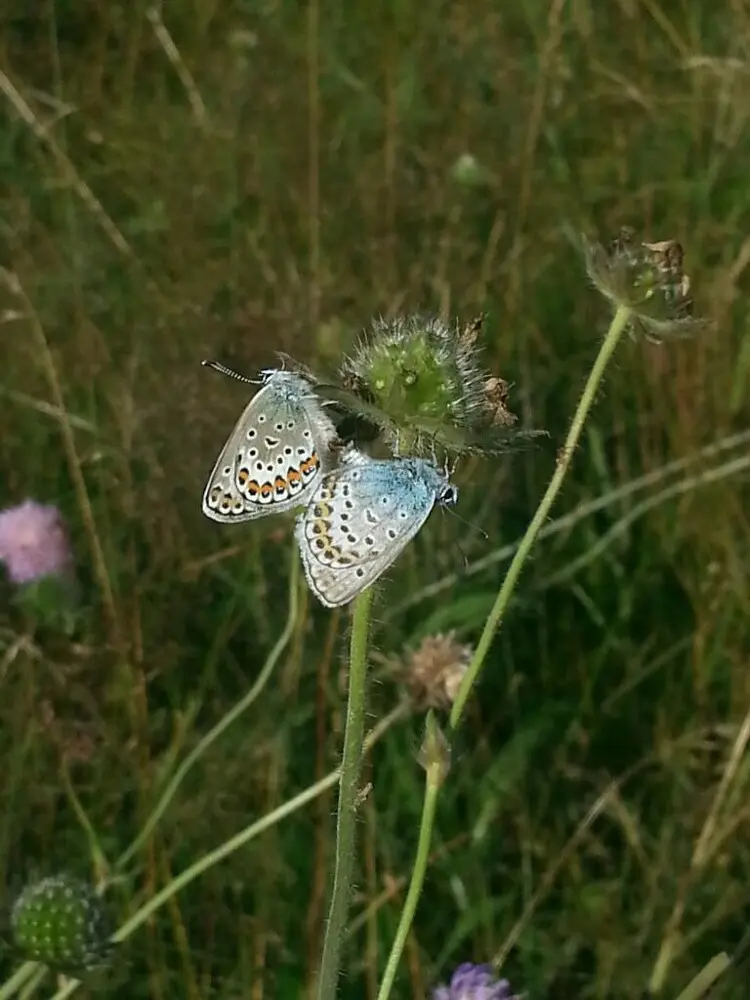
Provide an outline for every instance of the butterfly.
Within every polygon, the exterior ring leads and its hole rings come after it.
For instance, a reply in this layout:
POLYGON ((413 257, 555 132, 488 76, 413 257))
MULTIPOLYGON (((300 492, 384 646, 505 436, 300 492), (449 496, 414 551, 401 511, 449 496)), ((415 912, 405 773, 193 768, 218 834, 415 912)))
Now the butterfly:
POLYGON ((391 565, 422 526, 436 503, 447 506, 457 503, 458 491, 431 461, 417 458, 374 459, 350 446, 341 453, 339 465, 321 478, 307 507, 297 518, 295 533, 308 583, 315 596, 328 608, 346 604, 378 579, 391 565))
MULTIPOLYGON (((261 372, 262 387, 245 408, 222 450, 205 487, 202 503, 203 514, 222 523, 237 523, 270 514, 280 513, 306 504, 319 480, 330 465, 330 449, 337 437, 335 428, 317 400, 310 383, 299 374, 277 369, 267 369, 261 372)), ((203 363, 242 381, 251 381, 215 362, 203 363)))

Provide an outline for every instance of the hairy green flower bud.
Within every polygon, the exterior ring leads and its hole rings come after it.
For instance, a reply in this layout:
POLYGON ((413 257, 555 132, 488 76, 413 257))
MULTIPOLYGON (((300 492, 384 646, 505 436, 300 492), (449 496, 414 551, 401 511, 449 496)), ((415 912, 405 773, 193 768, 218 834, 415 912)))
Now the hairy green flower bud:
POLYGON ((514 438, 533 436, 536 432, 511 432, 515 418, 507 408, 507 385, 503 380, 489 374, 481 365, 481 351, 477 343, 482 324, 481 317, 464 328, 452 327, 435 317, 407 316, 388 321, 378 319, 345 361, 340 372, 343 387, 322 387, 328 397, 377 428, 395 452, 428 453, 440 448, 447 452, 495 453, 510 450, 514 438))

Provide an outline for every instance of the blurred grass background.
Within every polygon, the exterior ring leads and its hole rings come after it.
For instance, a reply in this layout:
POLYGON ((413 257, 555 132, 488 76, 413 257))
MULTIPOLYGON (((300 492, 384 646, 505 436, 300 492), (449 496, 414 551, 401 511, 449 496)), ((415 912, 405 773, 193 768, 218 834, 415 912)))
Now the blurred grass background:
MULTIPOLYGON (((251 684, 284 625, 291 548, 284 518, 228 530, 201 518, 199 497, 217 452, 247 399, 246 389, 199 367, 212 356, 252 374, 282 350, 329 372, 371 315, 421 309, 469 319, 483 310, 491 368, 509 381, 521 426, 548 428, 550 440, 514 456, 462 464, 460 514, 490 537, 436 515, 383 588, 374 643, 381 656, 397 656, 427 634, 454 628, 463 642, 475 640, 504 570, 493 554, 520 535, 545 484, 607 319, 568 237, 576 229, 608 238, 630 223, 647 238, 681 240, 699 311, 717 320, 711 335, 678 344, 623 343, 556 513, 572 518, 539 546, 483 675, 443 794, 428 881, 399 981, 398 996, 422 997, 460 961, 506 957, 504 973, 533 1000, 642 997, 658 966, 664 995, 673 997, 716 951, 739 948, 750 916, 748 825, 748 525, 745 439, 688 462, 697 452, 744 430, 748 421, 747 265, 750 260, 750 7, 745 0, 550 0, 359 4, 185 0, 153 6, 143 0, 5 0, 0 9, 0 192, 3 266, 16 277, 1 288, 1 505, 30 497, 62 507, 74 536, 85 613, 73 638, 28 633, 6 601, 0 611, 1 858, 9 890, 28 875, 65 868, 91 876, 89 848, 63 777, 63 766, 110 859, 124 851, 155 801, 166 763, 185 754, 251 684), (463 577, 463 555, 487 568, 463 577), (607 500, 585 517, 575 512, 603 495, 607 500), (444 589, 420 597, 420 588, 445 579, 444 589), (640 493, 627 485, 650 474, 640 493)), ((306 997, 319 956, 335 797, 326 795, 194 882, 129 942, 117 997, 306 997)), ((193 860, 333 768, 342 730, 346 619, 306 601, 291 644, 260 701, 200 761, 112 897, 122 919, 193 860)), ((371 758, 372 790, 362 810, 362 862, 341 996, 373 998, 405 893, 421 803, 422 775, 415 759, 423 718, 417 712, 394 724, 371 758)), ((398 688, 385 678, 372 689, 372 722, 399 703, 398 688)), ((716 996, 746 998, 747 971, 729 977, 716 996)))

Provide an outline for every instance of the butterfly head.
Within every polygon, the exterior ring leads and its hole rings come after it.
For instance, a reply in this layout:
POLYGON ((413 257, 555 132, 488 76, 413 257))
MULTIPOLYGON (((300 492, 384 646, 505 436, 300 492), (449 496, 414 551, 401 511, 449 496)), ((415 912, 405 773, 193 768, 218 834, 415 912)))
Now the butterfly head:
POLYGON ((446 480, 437 495, 436 501, 440 506, 447 507, 452 507, 457 504, 459 495, 458 487, 447 481, 446 480))

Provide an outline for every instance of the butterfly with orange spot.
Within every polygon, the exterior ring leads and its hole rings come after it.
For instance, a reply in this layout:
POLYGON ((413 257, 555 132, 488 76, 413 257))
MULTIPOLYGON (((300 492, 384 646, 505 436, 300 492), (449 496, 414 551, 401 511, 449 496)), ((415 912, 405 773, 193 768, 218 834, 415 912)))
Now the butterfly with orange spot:
MULTIPOLYGON (((305 505, 323 474, 332 467, 331 448, 337 437, 335 427, 324 411, 309 382, 299 374, 277 369, 268 369, 261 372, 262 387, 245 408, 222 450, 205 487, 202 504, 203 513, 213 520, 225 523, 236 523, 290 510, 305 505)), ((215 362, 202 363, 246 383, 253 381, 215 362)))

